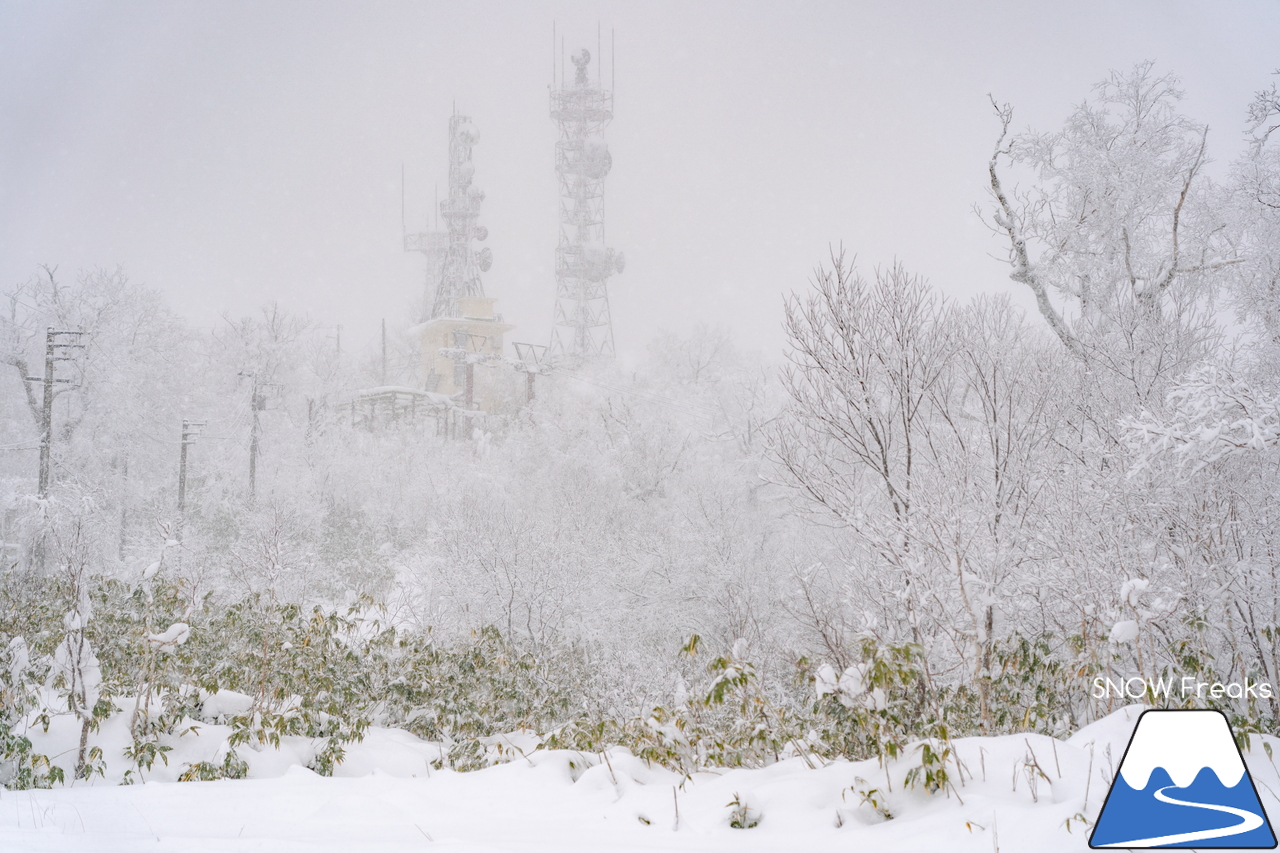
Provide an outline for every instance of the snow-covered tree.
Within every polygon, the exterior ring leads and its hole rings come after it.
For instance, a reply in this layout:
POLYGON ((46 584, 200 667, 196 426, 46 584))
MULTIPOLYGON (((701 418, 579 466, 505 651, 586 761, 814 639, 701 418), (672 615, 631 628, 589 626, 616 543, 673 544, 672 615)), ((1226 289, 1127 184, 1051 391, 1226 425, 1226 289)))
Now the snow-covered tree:
POLYGON ((1127 73, 1114 73, 1095 88, 1094 97, 1075 108, 1060 131, 1012 134, 1013 109, 1007 105, 996 107, 1002 130, 987 168, 993 204, 991 227, 1007 241, 1011 279, 1031 288, 1041 315, 1070 354, 1120 381, 1127 396, 1151 404, 1162 397, 1168 382, 1192 366, 1217 338, 1208 307, 1230 266, 1240 261, 1224 230, 1226 216, 1206 172, 1208 129, 1177 111, 1182 95, 1176 76, 1155 74, 1152 63, 1142 63, 1127 73), (1029 187, 1009 186, 1007 167, 1030 178, 1029 187))

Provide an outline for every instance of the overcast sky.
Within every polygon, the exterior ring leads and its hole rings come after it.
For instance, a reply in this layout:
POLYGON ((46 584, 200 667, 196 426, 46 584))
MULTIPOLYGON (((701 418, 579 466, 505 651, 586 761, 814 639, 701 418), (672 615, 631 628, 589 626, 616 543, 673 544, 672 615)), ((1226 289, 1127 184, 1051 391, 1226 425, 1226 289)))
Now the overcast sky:
POLYGON ((1186 112, 1211 126, 1211 150, 1221 167, 1241 150, 1245 106, 1280 64, 1280 3, 954 3, 359 3, 279 2, 69 3, 0 1, 0 278, 7 288, 50 263, 66 278, 92 266, 123 266, 132 278, 160 290, 194 325, 213 326, 224 311, 239 316, 272 299, 344 330, 344 340, 370 342, 381 318, 406 325, 422 289, 424 259, 401 251, 401 168, 405 170, 409 231, 426 226, 434 186, 446 182, 447 118, 455 102, 482 133, 474 156, 495 263, 483 281, 520 340, 546 342, 551 322, 557 201, 548 101, 554 21, 569 51, 596 47, 598 22, 604 28, 606 83, 610 31, 616 39, 616 110, 607 135, 615 164, 606 187, 608 242, 627 254, 628 269, 609 283, 619 354, 635 358, 661 328, 685 333, 698 321, 729 326, 744 345, 775 354, 780 346, 781 293, 804 288, 813 267, 840 241, 868 267, 898 258, 956 299, 980 292, 1018 292, 992 254, 1002 251, 972 210, 984 197, 985 164, 998 129, 986 93, 1014 104, 1016 126, 1053 130, 1106 73, 1149 59, 1184 79, 1186 112))

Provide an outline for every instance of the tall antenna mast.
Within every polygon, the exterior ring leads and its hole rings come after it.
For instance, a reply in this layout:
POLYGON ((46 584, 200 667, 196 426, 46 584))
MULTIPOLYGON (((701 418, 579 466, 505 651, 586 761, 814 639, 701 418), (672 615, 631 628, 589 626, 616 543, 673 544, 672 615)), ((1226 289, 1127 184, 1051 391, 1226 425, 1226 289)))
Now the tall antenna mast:
MULTIPOLYGON (((551 93, 551 116, 558 126, 555 160, 561 198, 560 234, 556 251, 557 291, 552 336, 547 355, 550 361, 573 365, 615 356, 615 348, 607 290, 608 278, 626 266, 623 254, 605 246, 604 181, 613 164, 603 133, 613 117, 613 93, 601 87, 602 58, 597 55, 597 80, 594 86, 589 78, 590 52, 584 48, 570 57, 576 72, 571 84, 563 78, 551 93)), ((598 26, 598 52, 602 47, 602 28, 598 26)))
POLYGON ((449 195, 439 206, 444 217, 447 231, 447 248, 444 255, 440 282, 427 319, 445 316, 458 316, 458 298, 484 295, 480 274, 491 268, 492 254, 488 248, 475 249, 471 241, 487 239, 487 229, 476 223, 485 194, 472 183, 474 172, 471 149, 479 142, 479 134, 469 117, 457 113, 456 104, 449 122, 449 195))
POLYGON ((456 101, 449 122, 449 196, 440 203, 436 184, 435 227, 432 231, 404 235, 404 250, 424 253, 427 259, 426 287, 424 293, 424 320, 457 315, 459 297, 484 296, 480 274, 491 268, 492 254, 488 247, 476 249, 472 242, 487 239, 487 228, 476 223, 485 194, 472 183, 474 172, 471 149, 479 142, 479 134, 469 117, 457 114, 456 101), (442 213, 445 220, 445 230, 439 230, 439 218, 442 213))

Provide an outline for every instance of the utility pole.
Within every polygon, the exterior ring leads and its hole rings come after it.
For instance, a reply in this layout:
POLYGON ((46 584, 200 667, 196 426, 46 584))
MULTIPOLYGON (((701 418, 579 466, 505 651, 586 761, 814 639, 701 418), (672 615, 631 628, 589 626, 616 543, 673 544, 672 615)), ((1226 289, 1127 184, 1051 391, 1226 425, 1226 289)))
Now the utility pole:
POLYGON ((252 379, 251 398, 252 425, 251 432, 249 466, 249 504, 254 503, 256 496, 256 472, 259 449, 260 423, 259 412, 265 408, 265 399, 262 394, 257 370, 249 372, 241 372, 240 376, 247 376, 252 379))
MULTIPOLYGON (((453 387, 463 389, 463 415, 453 415, 456 424, 456 417, 465 417, 470 428, 476 416, 484 414, 475 411, 477 406, 476 394, 475 371, 477 364, 493 365, 503 360, 501 356, 494 353, 484 351, 487 339, 486 335, 472 334, 465 328, 458 328, 453 331, 453 347, 439 349, 440 355, 450 358, 454 363, 453 387)), ((526 346, 518 343, 517 347, 526 346)))
POLYGON ((120 499, 120 531, 118 551, 118 556, 121 563, 125 561, 127 540, 128 508, 128 455, 123 455, 121 462, 120 499))
POLYGON ((188 450, 190 431, 190 421, 183 419, 182 424, 182 431, 178 486, 178 494, 177 498, 180 530, 185 514, 186 478, 187 471, 188 450))
POLYGON ((43 377, 24 377, 27 381, 43 383, 43 400, 41 426, 41 439, 39 463, 38 496, 42 499, 47 498, 51 476, 52 410, 55 384, 71 384, 74 380, 54 378, 55 362, 75 360, 73 356, 62 354, 65 350, 77 348, 83 349, 85 345, 80 342, 80 336, 85 335, 83 331, 56 330, 51 326, 46 328, 46 342, 45 369, 43 377), (74 341, 66 343, 59 342, 59 338, 64 336, 74 336, 74 341))
POLYGON ((178 521, 179 541, 183 539, 182 535, 185 525, 186 491, 188 453, 188 447, 196 442, 201 430, 208 423, 203 421, 196 422, 183 419, 182 424, 182 433, 178 487, 178 521))
POLYGON ((475 364, 468 359, 466 363, 465 402, 466 407, 468 411, 474 410, 475 403, 474 398, 474 376, 475 364))
MULTIPOLYGON (((42 500, 48 497, 51 477, 52 414, 55 384, 71 384, 73 380, 55 378, 55 362, 73 360, 72 356, 62 354, 69 349, 85 348, 80 341, 83 331, 56 330, 51 326, 46 328, 45 372, 43 377, 23 377, 26 381, 43 383, 43 400, 41 422, 41 437, 38 482, 38 497, 42 500), (64 344, 58 340, 69 335, 73 340, 64 344)), ((38 571, 43 571, 45 563, 45 545, 43 535, 33 548, 33 561, 38 571)))
POLYGON ((47 496, 50 477, 52 426, 52 414, 55 355, 55 334, 52 327, 46 327, 46 349, 45 368, 43 380, 43 397, 38 484, 38 497, 44 500, 47 496))
POLYGON ((387 381, 387 353, 386 324, 385 317, 381 322, 381 385, 386 387, 387 381))
POLYGON ((251 503, 256 499, 256 471, 259 448, 260 424, 259 413, 265 406, 265 400, 261 395, 256 372, 253 377, 252 398, 252 426, 250 452, 249 485, 251 503))

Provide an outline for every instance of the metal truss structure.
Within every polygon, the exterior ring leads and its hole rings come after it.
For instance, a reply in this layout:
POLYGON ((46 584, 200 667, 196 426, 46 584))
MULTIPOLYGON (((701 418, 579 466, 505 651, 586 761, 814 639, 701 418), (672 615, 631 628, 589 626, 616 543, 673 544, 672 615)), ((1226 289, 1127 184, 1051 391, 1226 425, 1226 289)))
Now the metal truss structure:
POLYGON ((604 201, 604 182, 613 162, 602 133, 613 118, 613 93, 601 87, 598 74, 594 86, 590 80, 591 55, 585 48, 571 58, 576 70, 571 86, 561 80, 550 92, 550 115, 559 127, 555 158, 560 190, 560 229, 556 255, 557 290, 553 331, 547 355, 553 362, 574 364, 614 356, 614 343, 607 289, 608 277, 623 270, 625 262, 623 254, 605 246, 604 201))
POLYGON ((472 148, 479 142, 479 134, 469 118, 455 113, 449 123, 449 194, 439 205, 439 214, 445 220, 446 229, 404 235, 404 250, 420 252, 426 256, 427 266, 424 320, 459 315, 458 298, 484 295, 480 274, 491 268, 492 254, 488 247, 476 249, 471 241, 484 241, 488 234, 487 228, 476 223, 485 195, 473 182, 472 148))

